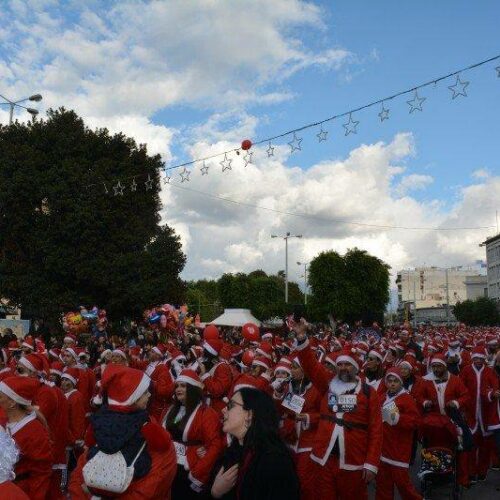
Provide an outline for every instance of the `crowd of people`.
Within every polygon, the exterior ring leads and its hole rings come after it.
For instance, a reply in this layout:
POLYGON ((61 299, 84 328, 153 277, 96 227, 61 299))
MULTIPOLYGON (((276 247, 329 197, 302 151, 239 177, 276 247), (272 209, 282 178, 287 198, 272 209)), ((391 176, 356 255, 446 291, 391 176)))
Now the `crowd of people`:
POLYGON ((470 488, 500 464, 500 328, 437 327, 423 326, 413 330, 407 324, 388 328, 350 329, 345 325, 314 325, 290 319, 286 330, 268 331, 250 323, 240 328, 196 327, 161 338, 154 331, 128 338, 109 337, 104 330, 90 339, 66 333, 59 343, 29 335, 22 339, 4 336, 0 357, 0 498, 41 500, 114 498, 131 499, 336 499, 362 499, 368 497, 368 485, 373 482, 378 500, 393 499, 396 488, 403 499, 422 499, 418 485, 410 478, 410 465, 421 460, 418 450, 448 445, 456 454, 456 472, 460 486, 470 488))

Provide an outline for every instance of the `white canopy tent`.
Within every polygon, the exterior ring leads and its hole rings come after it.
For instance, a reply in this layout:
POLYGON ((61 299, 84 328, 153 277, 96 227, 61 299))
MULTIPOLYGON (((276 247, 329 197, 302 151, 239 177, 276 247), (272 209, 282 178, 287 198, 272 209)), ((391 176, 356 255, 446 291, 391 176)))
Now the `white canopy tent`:
POLYGON ((261 323, 258 319, 254 317, 249 309, 225 309, 223 314, 218 317, 212 321, 205 324, 213 324, 219 326, 233 326, 240 327, 247 323, 253 323, 258 326, 261 326, 261 323))

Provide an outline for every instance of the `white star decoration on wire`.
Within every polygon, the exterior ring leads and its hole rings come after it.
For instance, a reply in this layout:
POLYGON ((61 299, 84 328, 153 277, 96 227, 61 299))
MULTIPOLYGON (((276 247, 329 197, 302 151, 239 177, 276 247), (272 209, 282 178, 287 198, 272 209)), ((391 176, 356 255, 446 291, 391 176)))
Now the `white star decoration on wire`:
POLYGON ((130 190, 133 192, 135 192, 137 189, 137 184, 135 180, 135 178, 134 178, 130 186, 130 190))
POLYGON ((416 110, 421 111, 423 111, 422 106, 423 102, 427 99, 424 97, 420 97, 418 96, 418 92, 416 89, 413 100, 409 101, 407 101, 407 103, 410 107, 409 113, 411 113, 416 110))
POLYGON ((389 119, 389 109, 385 108, 384 104, 382 102, 382 108, 380 112, 378 114, 379 117, 381 122, 382 122, 389 119))
POLYGON ((247 165, 252 163, 252 160, 253 152, 248 152, 243 156, 244 164, 245 162, 244 167, 247 167, 247 165))
POLYGON ((466 88, 469 84, 469 82, 467 81, 461 81, 459 75, 457 75, 457 77, 455 85, 449 86, 447 87, 453 92, 452 99, 454 99, 461 95, 465 97, 467 97, 466 88))
POLYGON ((224 160, 223 160, 220 162, 219 162, 222 167, 222 172, 223 172, 227 170, 232 170, 231 163, 232 163, 232 159, 228 158, 226 153, 224 156, 224 160))
POLYGON ((204 175, 208 175, 209 166, 207 166, 205 161, 203 161, 203 165, 200 169, 202 176, 204 175))
POLYGON ((346 136, 352 133, 357 135, 357 127, 360 121, 356 121, 352 119, 352 113, 349 114, 349 119, 347 123, 343 124, 343 126, 345 129, 345 136, 346 136))
POLYGON ((168 175, 166 171, 165 173, 165 177, 163 179, 163 183, 166 184, 170 184, 171 177, 169 176, 168 175))
POLYGON ((148 177, 145 183, 146 189, 147 190, 151 190, 153 187, 153 182, 154 182, 152 178, 151 178, 149 174, 148 177))
POLYGON ((191 173, 191 172, 184 167, 183 171, 180 173, 181 179, 181 183, 183 183, 190 180, 189 177, 191 173))
POLYGON ((327 140, 328 131, 325 131, 321 126, 320 132, 317 134, 316 135, 318 139, 318 142, 322 142, 327 140))
POLYGON ((270 141, 267 150, 266 150, 268 157, 270 157, 274 156, 274 149, 275 149, 272 145, 270 141))
POLYGON ((289 147, 290 145, 291 150, 290 152, 292 153, 296 151, 300 151, 301 149, 301 143, 303 139, 298 137, 297 136, 295 132, 294 132, 292 141, 288 142, 289 147))
POLYGON ((123 192, 125 188, 126 187, 121 184, 121 181, 117 181, 119 182, 114 186, 113 187, 114 192, 114 196, 121 195, 119 196, 123 196, 124 193, 123 192))

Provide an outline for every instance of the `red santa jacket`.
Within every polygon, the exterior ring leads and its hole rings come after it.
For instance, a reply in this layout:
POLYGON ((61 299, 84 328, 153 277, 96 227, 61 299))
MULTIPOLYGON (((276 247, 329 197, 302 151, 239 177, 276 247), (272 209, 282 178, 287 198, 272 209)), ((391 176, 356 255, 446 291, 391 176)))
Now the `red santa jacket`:
POLYGON ((6 423, 4 426, 16 443, 20 452, 20 458, 15 467, 16 483, 28 496, 32 500, 45 500, 50 484, 50 479, 52 472, 52 450, 48 430, 36 417, 35 413, 27 414, 21 421, 14 423, 6 423))
POLYGON ((374 389, 363 383, 359 379, 352 395, 356 401, 354 410, 349 412, 340 412, 336 403, 338 400, 332 390, 336 377, 316 360, 307 340, 297 347, 299 359, 305 373, 322 396, 320 408, 320 418, 314 446, 310 458, 322 465, 326 463, 335 445, 338 445, 340 468, 346 470, 361 470, 365 468, 376 473, 378 469, 382 445, 382 426, 381 409, 378 396, 374 389))
MULTIPOLYGON (((126 492, 119 496, 120 500, 166 499, 170 500, 170 491, 177 469, 175 450, 169 434, 157 424, 150 423, 145 426, 148 430, 143 430, 147 444, 147 449, 152 461, 151 469, 147 475, 132 482, 126 492)), ((76 469, 72 472, 69 487, 69 492, 71 500, 88 500, 95 497, 83 491, 82 486, 84 482, 82 470, 86 462, 87 453, 83 453, 79 458, 76 469)), ((92 432, 87 432, 86 439, 86 444, 90 446, 94 444, 92 432)))
POLYGON ((10 481, 6 481, 0 484, 0 498, 4 499, 13 500, 30 500, 24 491, 16 485, 10 481))
POLYGON ((479 429, 484 436, 487 431, 486 413, 488 401, 488 394, 497 384, 497 377, 493 369, 487 366, 483 366, 481 370, 477 370, 475 366, 472 364, 466 366, 461 370, 460 377, 465 386, 467 387, 469 395, 469 400, 466 409, 467 420, 471 429, 472 433, 476 433, 479 429))
POLYGON ((404 389, 395 396, 390 396, 386 394, 382 404, 382 413, 384 421, 383 426, 383 440, 381 461, 394 466, 408 468, 412 452, 414 433, 419 423, 420 417, 415 399, 404 389), (395 419, 387 418, 387 414, 391 413, 397 408, 395 419))
POLYGON ((500 375, 493 370, 495 375, 495 381, 492 380, 492 384, 491 388, 487 391, 486 396, 486 401, 485 416, 486 424, 488 431, 494 431, 500 429, 500 399, 496 399, 494 396, 495 392, 500 389, 500 375))
POLYGON ((304 399, 304 403, 300 414, 305 415, 306 421, 296 421, 297 414, 283 405, 283 401, 288 394, 293 394, 291 382, 289 382, 285 391, 273 394, 274 399, 279 403, 278 409, 281 416, 281 434, 290 447, 297 453, 310 452, 313 446, 320 416, 321 395, 315 387, 310 383, 305 387, 303 392, 297 395, 304 399))
POLYGON ((1 381, 6 378, 14 375, 16 373, 10 367, 6 367, 0 370, 0 381, 1 381))
POLYGON ((226 398, 230 392, 232 385, 232 374, 230 366, 224 362, 219 362, 211 368, 211 370, 200 377, 202 382, 204 383, 204 390, 207 397, 207 403, 220 414, 226 405, 224 398, 226 398))
POLYGON ((158 361, 159 362, 150 362, 143 371, 151 378, 151 401, 150 399, 149 414, 159 421, 161 416, 168 408, 171 403, 172 396, 175 388, 175 384, 168 366, 158 361))
POLYGON ((74 389, 64 394, 68 404, 68 435, 67 439, 69 445, 73 446, 78 442, 83 442, 86 427, 85 406, 84 408, 83 398, 81 394, 78 390, 74 389))
MULTIPOLYGON (((189 472, 188 478, 197 488, 201 488, 208 480, 215 464, 222 453, 223 449, 223 443, 220 418, 216 411, 209 407, 203 404, 198 404, 189 417, 187 421, 181 436, 177 436, 173 435, 177 458, 178 465, 182 465, 189 472), (204 448, 205 452, 202 458, 198 456, 197 452, 200 448, 204 448)), ((162 424, 165 428, 168 415, 168 411, 162 420, 162 424)))
POLYGON ((448 381, 437 384, 434 376, 431 372, 423 378, 424 384, 421 391, 419 403, 425 408, 425 403, 429 401, 432 405, 426 410, 430 413, 439 413, 444 416, 447 412, 447 404, 453 401, 454 407, 465 410, 469 401, 469 396, 468 391, 459 377, 452 374, 448 374, 448 381))

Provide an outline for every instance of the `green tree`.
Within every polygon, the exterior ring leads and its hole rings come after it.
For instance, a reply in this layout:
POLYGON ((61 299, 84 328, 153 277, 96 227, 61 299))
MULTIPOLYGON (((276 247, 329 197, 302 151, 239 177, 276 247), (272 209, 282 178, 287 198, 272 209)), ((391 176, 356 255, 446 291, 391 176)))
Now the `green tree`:
POLYGON ((46 120, 0 128, 0 294, 21 307, 25 316, 56 320, 59 313, 82 304, 105 306, 111 318, 139 316, 146 306, 167 301, 180 302, 184 297, 184 285, 178 275, 186 264, 179 238, 169 226, 160 226, 159 170, 162 166, 160 155, 148 156, 146 147, 121 134, 111 135, 106 129, 90 130, 74 112, 62 109, 49 112, 46 120), (113 196, 112 186, 119 180, 128 184, 135 175, 138 186, 134 193, 128 187, 124 196, 113 196), (153 181, 152 188, 147 190, 144 183, 148 175, 153 181))
POLYGON ((326 320, 329 314, 351 322, 360 319, 368 323, 376 320, 382 322, 386 306, 389 301, 389 266, 379 259, 370 255, 365 251, 355 248, 350 250, 343 256, 334 251, 323 252, 313 259, 309 268, 309 284, 311 288, 311 294, 309 310, 314 318, 320 320, 326 320))
POLYGON ((474 300, 466 300, 455 305, 453 309, 454 314, 457 320, 469 326, 489 326, 498 325, 500 322, 500 316, 495 301, 489 298, 481 297, 474 300))

